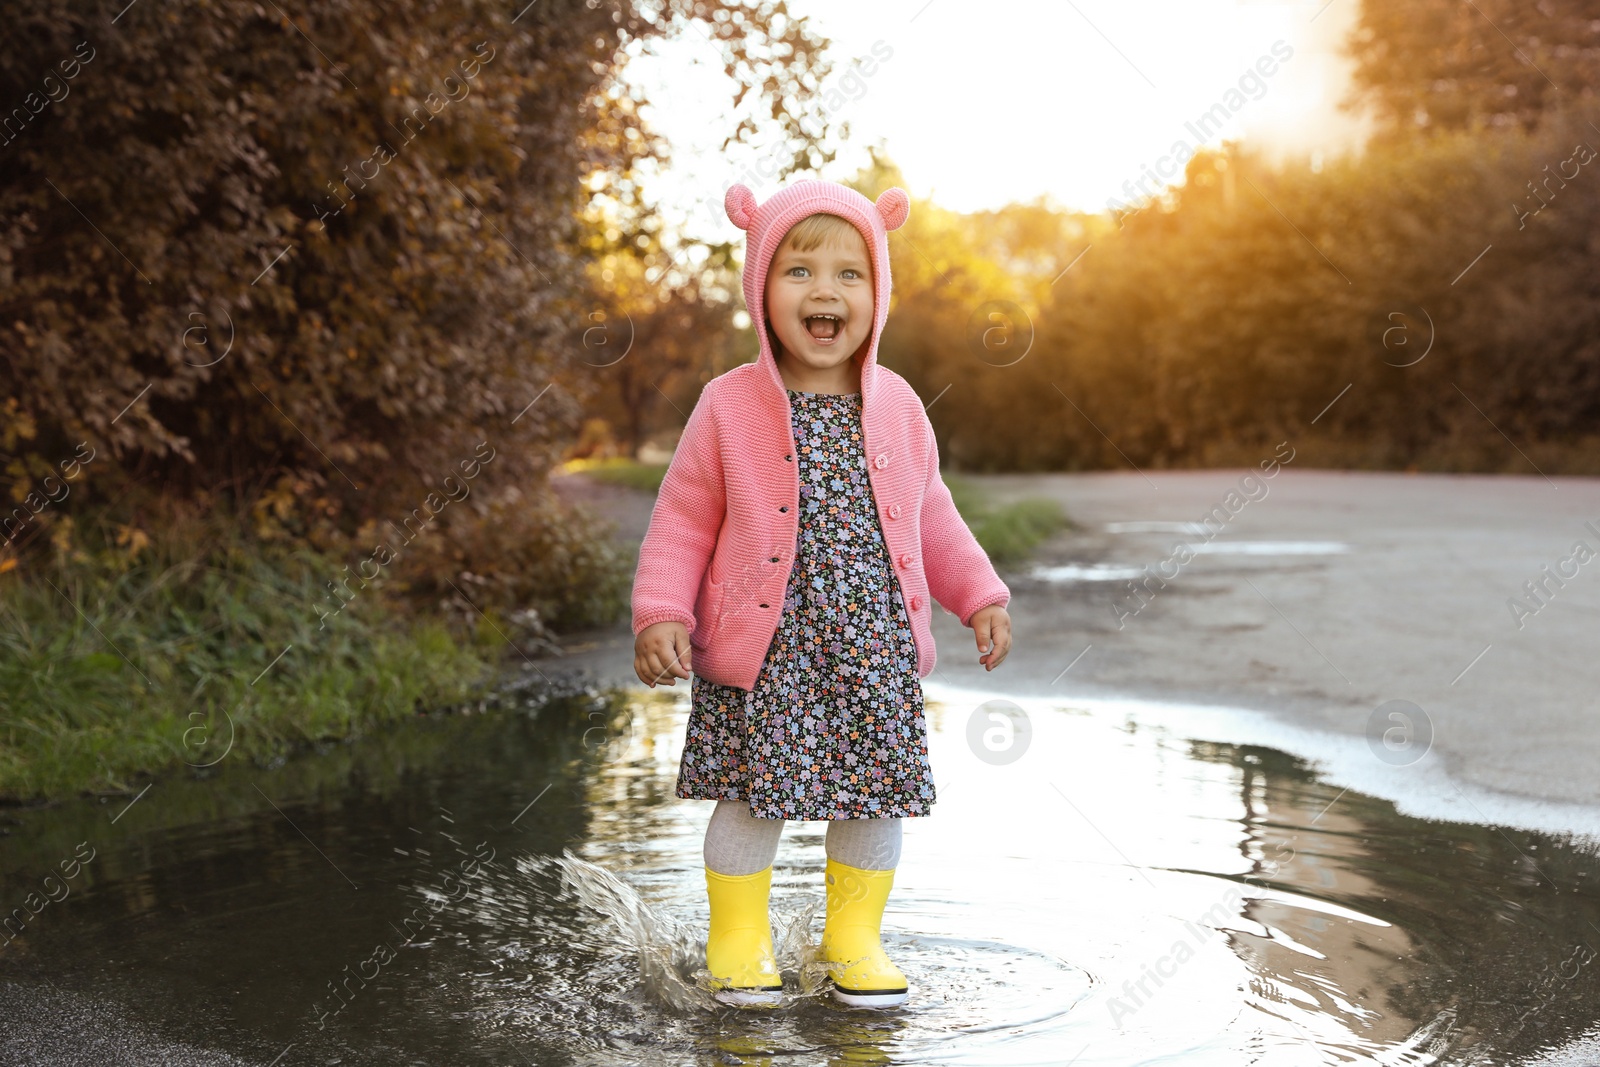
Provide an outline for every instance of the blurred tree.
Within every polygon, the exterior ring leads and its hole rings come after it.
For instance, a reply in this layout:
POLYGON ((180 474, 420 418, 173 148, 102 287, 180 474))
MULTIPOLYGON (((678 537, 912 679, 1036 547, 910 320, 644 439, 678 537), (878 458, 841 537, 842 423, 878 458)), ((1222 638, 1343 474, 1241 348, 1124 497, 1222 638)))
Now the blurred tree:
POLYGON ((581 341, 585 375, 611 387, 595 390, 587 412, 605 419, 613 431, 613 443, 622 454, 632 457, 661 421, 681 428, 706 381, 748 358, 733 320, 738 280, 730 245, 685 244, 672 262, 683 264, 669 271, 650 264, 666 259, 652 235, 606 239, 620 232, 596 223, 590 254, 590 269, 598 301, 585 317, 581 341))
POLYGON ((1387 136, 1404 136, 1420 130, 1518 124, 1531 129, 1547 111, 1583 109, 1593 104, 1600 73, 1600 5, 1593 0, 1467 0, 1363 0, 1357 25, 1346 46, 1355 61, 1353 107, 1371 107, 1387 136))

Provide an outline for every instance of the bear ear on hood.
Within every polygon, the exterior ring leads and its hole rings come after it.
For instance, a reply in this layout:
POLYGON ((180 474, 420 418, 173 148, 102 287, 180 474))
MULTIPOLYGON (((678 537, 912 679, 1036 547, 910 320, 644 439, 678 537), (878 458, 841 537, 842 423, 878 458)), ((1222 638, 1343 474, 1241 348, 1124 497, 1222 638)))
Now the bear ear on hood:
POLYGON ((747 230, 756 217, 757 205, 753 192, 741 183, 734 183, 725 193, 725 210, 730 220, 742 230, 747 230))
POLYGON ((883 192, 877 199, 875 203, 876 210, 882 218, 887 231, 897 230, 906 220, 909 212, 909 197, 905 190, 898 187, 891 187, 883 192))

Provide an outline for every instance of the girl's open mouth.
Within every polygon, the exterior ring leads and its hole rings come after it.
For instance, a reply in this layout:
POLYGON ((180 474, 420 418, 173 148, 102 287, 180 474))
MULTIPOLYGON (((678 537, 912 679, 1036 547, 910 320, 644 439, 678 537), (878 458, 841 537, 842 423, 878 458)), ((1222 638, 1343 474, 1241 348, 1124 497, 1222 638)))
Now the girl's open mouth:
POLYGON ((827 345, 833 343, 837 338, 843 326, 843 318, 830 314, 818 314, 805 317, 803 321, 809 334, 818 344, 827 345))

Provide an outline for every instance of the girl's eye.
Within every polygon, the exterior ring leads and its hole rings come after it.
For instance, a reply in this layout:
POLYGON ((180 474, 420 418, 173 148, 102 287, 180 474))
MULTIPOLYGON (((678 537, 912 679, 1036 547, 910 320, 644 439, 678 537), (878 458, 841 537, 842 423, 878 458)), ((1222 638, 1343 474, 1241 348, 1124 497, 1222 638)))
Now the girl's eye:
POLYGON ((802 274, 807 271, 807 268, 799 266, 790 268, 788 273, 792 275, 802 274))
POLYGON ((853 269, 846 269, 843 273, 844 276, 848 278, 855 279, 860 277, 860 273, 853 269))

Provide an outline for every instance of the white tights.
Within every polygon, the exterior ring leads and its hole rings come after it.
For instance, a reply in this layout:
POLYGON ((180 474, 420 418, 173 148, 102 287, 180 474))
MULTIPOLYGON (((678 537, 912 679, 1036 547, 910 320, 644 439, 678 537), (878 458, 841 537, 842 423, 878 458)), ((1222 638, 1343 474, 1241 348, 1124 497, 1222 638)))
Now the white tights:
MULTIPOLYGON (((704 858, 705 866, 718 873, 733 876, 756 873, 772 865, 786 820, 758 818, 750 815, 748 800, 718 800, 705 835, 704 858)), ((827 856, 835 861, 862 869, 884 870, 897 868, 900 858, 903 832, 901 818, 860 818, 828 821, 825 842, 827 856)))

